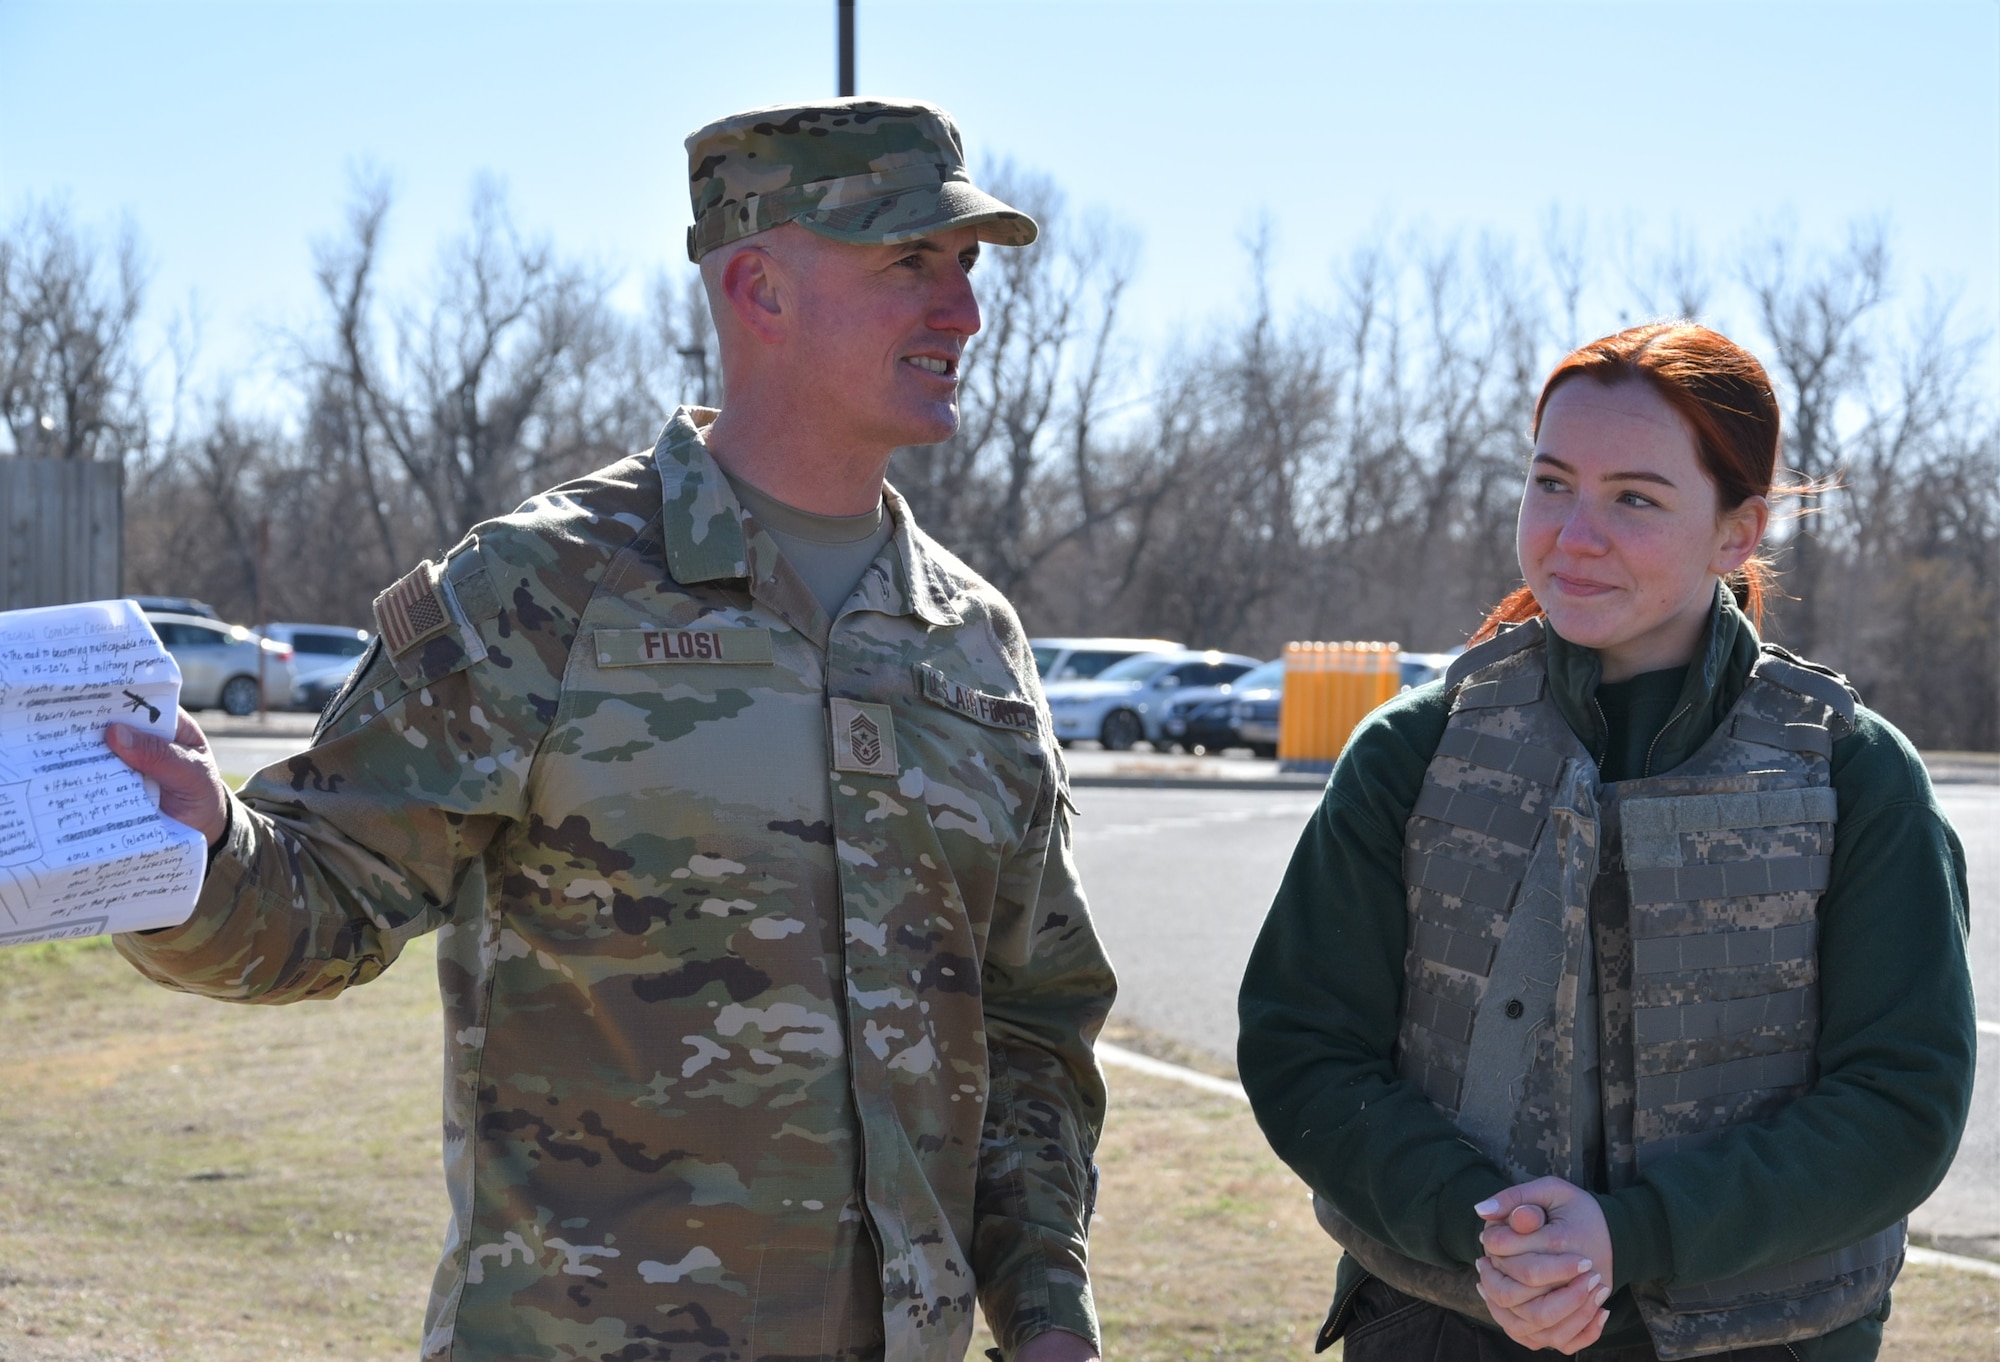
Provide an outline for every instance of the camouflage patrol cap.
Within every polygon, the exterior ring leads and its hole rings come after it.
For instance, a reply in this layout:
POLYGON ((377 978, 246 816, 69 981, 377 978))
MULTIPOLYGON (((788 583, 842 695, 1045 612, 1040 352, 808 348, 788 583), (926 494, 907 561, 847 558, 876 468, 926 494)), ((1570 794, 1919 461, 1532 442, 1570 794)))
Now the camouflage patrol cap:
POLYGON ((977 226, 980 241, 1016 246, 1032 243, 1039 232, 1034 220, 971 185, 958 129, 945 111, 928 103, 849 98, 811 104, 776 106, 734 114, 701 128, 686 139, 694 223, 688 233, 688 255, 694 262, 720 246, 787 221, 796 221, 823 236, 864 245, 912 241, 950 227, 977 226))

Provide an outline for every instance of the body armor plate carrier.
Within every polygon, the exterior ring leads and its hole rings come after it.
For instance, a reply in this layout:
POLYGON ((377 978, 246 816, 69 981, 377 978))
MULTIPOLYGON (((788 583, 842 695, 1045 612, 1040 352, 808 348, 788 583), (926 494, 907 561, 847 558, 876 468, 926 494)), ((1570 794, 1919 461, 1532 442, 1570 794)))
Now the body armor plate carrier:
MULTIPOLYGON (((1693 757, 1669 774, 1607 784, 1549 695, 1543 624, 1535 619, 1465 653, 1449 673, 1453 710, 1405 830, 1409 934, 1397 1067, 1486 1154, 1519 1181, 1552 1175, 1599 1191, 1632 1185, 1651 1160, 1712 1141, 1729 1127, 1769 1117, 1805 1092, 1816 1078, 1818 902, 1827 884, 1837 810, 1828 768, 1833 741, 1852 729, 1854 697, 1838 679, 1766 646, 1730 715, 1693 757)), ((1902 1263, 1906 1226, 1900 1222, 1845 1248, 1715 1281, 1632 1284, 1657 1354, 1669 1360, 1817 1337, 1876 1311, 1902 1263)), ((1315 1201, 1322 1225, 1373 1275, 1408 1293, 1485 1320, 1473 1270, 1420 1263, 1362 1232, 1322 1198, 1315 1201)))

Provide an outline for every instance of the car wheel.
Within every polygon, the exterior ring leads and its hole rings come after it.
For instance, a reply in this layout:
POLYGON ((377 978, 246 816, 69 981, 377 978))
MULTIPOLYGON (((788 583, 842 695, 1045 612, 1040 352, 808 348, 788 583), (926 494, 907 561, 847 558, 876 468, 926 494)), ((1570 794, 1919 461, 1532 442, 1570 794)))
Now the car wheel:
POLYGON ((1137 715, 1128 710, 1117 710, 1107 716, 1102 725, 1101 736, 1102 745, 1108 750, 1121 751, 1129 750, 1144 736, 1142 724, 1137 715))
POLYGON ((241 717, 257 712, 259 696, 258 684, 255 678, 248 676, 238 676, 231 679, 222 687, 219 698, 221 706, 228 715, 241 717))

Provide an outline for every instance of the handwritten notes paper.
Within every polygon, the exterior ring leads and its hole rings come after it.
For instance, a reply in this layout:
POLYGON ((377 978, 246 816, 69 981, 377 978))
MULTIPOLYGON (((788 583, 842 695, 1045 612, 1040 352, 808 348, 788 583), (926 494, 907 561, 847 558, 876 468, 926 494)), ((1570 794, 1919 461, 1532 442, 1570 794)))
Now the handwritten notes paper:
POLYGON ((158 813, 157 791, 111 752, 102 739, 107 724, 117 721, 169 738, 175 730, 181 673, 134 602, 126 600, 0 613, 0 946, 177 925, 189 916, 202 881, 207 851, 204 836, 158 813))

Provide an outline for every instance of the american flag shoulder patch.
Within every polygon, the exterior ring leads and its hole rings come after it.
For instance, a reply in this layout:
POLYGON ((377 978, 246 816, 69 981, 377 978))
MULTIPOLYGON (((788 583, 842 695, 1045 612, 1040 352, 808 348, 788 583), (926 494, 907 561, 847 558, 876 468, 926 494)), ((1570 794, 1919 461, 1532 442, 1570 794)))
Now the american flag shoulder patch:
POLYGON ((382 643, 392 656, 399 656, 418 644, 445 630, 451 622, 451 615, 443 599, 437 564, 426 560, 375 598, 373 609, 382 643))

